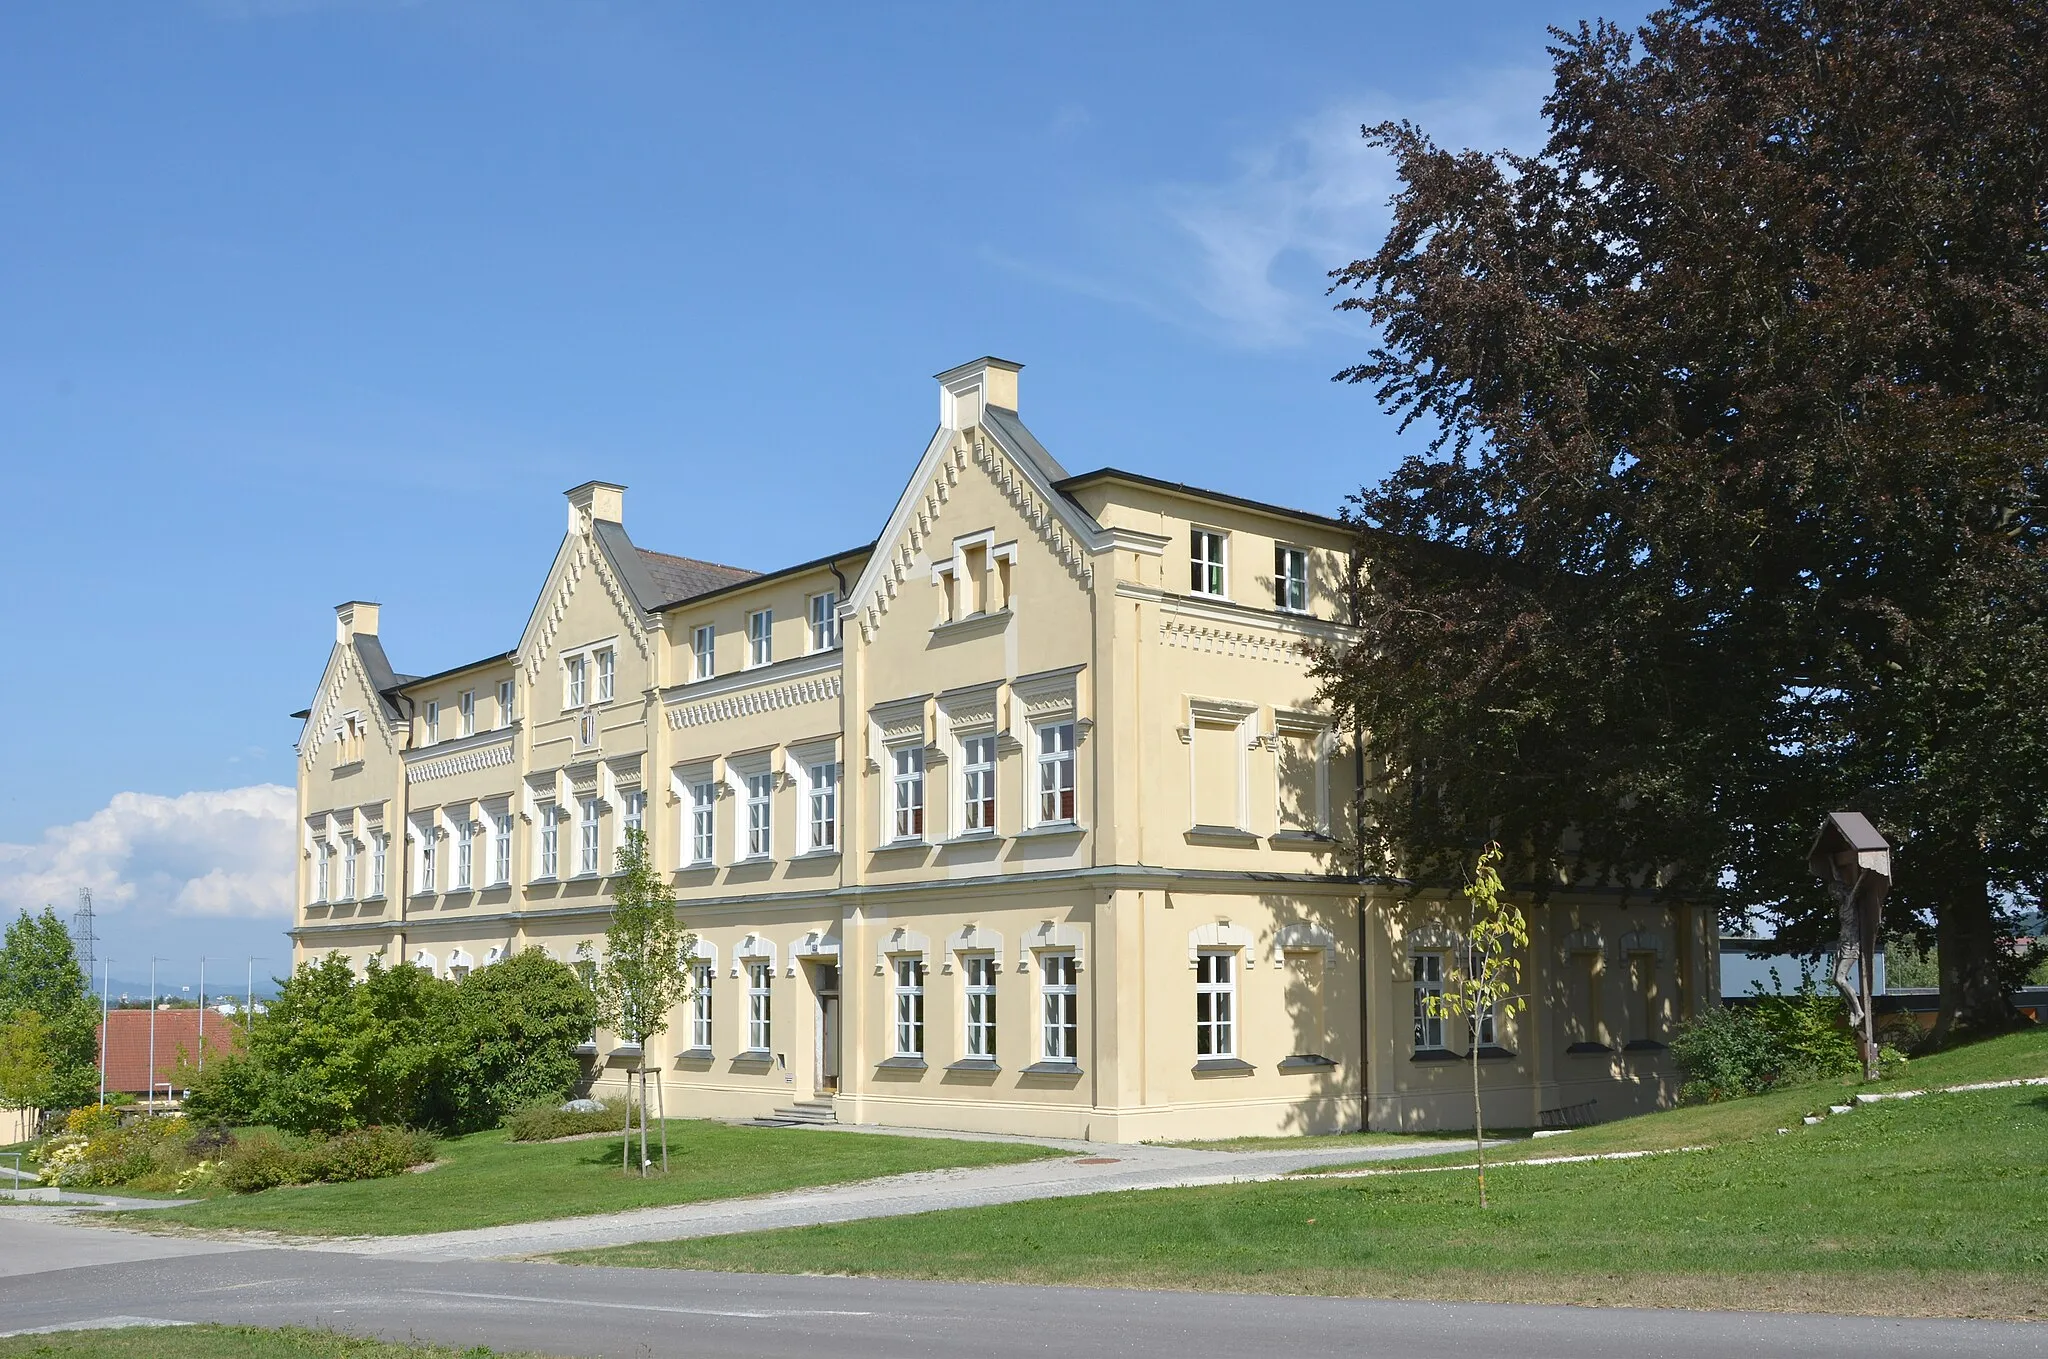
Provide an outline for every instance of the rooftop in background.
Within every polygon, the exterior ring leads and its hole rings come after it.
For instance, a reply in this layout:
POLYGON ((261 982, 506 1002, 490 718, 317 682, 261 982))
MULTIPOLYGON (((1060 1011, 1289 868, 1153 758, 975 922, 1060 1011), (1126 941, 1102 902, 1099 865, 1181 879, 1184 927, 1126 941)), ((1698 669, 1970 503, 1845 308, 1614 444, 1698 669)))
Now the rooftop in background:
POLYGON ((158 1087, 175 1077, 181 1056, 196 1060, 200 1052, 200 1015, 205 1015, 204 1034, 205 1055, 209 1057, 239 1049, 245 1035, 240 1023, 211 1009, 109 1010, 102 1036, 108 1091, 141 1095, 148 1091, 153 1022, 154 1018, 154 1052, 158 1087))

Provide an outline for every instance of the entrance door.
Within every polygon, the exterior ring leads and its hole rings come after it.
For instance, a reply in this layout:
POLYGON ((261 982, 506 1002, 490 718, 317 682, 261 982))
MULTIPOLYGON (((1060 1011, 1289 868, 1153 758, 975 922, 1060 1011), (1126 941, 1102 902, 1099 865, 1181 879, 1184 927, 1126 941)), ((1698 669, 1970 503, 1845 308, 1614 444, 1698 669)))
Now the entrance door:
POLYGON ((814 1069, 818 1074, 819 1093, 836 1093, 839 1085, 839 968, 830 964, 820 964, 815 968, 819 1006, 816 1030, 816 1045, 814 1069))

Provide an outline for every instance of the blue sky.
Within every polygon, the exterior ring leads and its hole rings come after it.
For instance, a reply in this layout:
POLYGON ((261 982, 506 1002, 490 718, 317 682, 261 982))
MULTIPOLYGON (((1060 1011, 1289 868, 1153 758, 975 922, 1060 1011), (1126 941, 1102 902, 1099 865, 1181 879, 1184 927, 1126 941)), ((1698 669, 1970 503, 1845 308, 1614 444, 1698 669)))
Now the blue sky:
POLYGON ((1391 180, 1358 124, 1406 115, 1455 144, 1533 146, 1547 73, 1545 25, 1642 11, 1583 0, 1323 6, 746 6, 172 0, 6 8, 0 23, 0 446, 10 498, 0 699, 14 716, 0 795, 0 910, 98 889, 119 959, 284 956, 293 739, 331 638, 335 601, 375 598, 399 668, 425 673, 512 645, 562 529, 561 490, 592 477, 628 483, 627 527, 642 545, 763 569, 868 540, 936 419, 934 372, 987 352, 1024 362, 1023 415, 1070 470, 1108 464, 1327 511, 1409 449, 1364 391, 1327 380, 1367 347, 1362 326, 1330 313, 1321 276, 1376 244, 1391 180))

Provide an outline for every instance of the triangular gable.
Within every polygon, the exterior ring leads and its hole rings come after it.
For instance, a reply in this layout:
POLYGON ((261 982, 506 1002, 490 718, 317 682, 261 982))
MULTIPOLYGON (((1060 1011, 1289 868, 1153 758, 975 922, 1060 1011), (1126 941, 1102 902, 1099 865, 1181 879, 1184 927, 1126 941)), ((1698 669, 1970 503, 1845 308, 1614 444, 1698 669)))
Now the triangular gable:
POLYGON ((1012 412, 990 406, 970 437, 943 425, 935 432, 877 541, 875 550, 852 588, 845 612, 859 621, 864 637, 870 640, 926 542, 935 538, 941 512, 962 476, 988 475, 1031 528, 1085 589, 1093 582, 1090 555, 1111 545, 1108 534, 1085 511, 1053 486, 1064 473, 1012 412))
POLYGON ((309 769, 313 767, 326 741, 333 737, 343 714, 357 707, 381 719, 371 725, 380 733, 388 753, 397 751, 392 735, 402 716, 383 691, 387 680, 393 678, 382 650, 373 637, 359 634, 348 642, 333 645, 301 733, 298 753, 309 769))
MULTIPOLYGON (((642 605, 628 579, 627 569, 606 541, 610 534, 599 532, 599 524, 615 531, 629 553, 632 547, 620 525, 585 518, 583 531, 565 534, 515 650, 518 664, 526 669, 528 682, 536 682, 575 590, 594 578, 609 597, 643 659, 651 658, 649 634, 661 626, 652 605, 642 605)), ((650 595, 655 590, 635 552, 628 560, 639 573, 638 589, 650 595)))

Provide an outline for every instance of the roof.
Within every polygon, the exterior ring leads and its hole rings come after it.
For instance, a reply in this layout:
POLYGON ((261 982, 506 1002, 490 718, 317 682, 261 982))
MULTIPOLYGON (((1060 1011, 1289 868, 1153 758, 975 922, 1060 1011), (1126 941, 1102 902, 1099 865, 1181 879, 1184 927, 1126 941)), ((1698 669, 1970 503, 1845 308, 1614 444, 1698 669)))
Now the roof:
POLYGON ((358 632, 351 639, 363 667, 365 676, 372 690, 377 693, 384 709, 387 722, 396 723, 403 715, 390 695, 418 677, 398 673, 393 670, 377 636, 358 632))
POLYGON ((656 588, 659 606, 676 603, 758 577, 759 572, 639 548, 639 555, 656 588))
POLYGON ((1357 527, 1337 518, 1144 475, 1113 467, 1105 467, 1058 480, 1055 486, 1063 493, 1069 493, 1093 482, 1115 480, 1236 506, 1285 518, 1312 523, 1352 534, 1359 532, 1357 527))
MULTIPOLYGON (((876 544, 871 542, 765 573, 747 573, 734 580, 664 604, 664 609, 717 596, 752 585, 769 582, 810 571, 872 552, 876 544)), ((715 568, 730 571, 736 568, 715 568)))
MULTIPOLYGON (((159 1084, 175 1077, 181 1052, 195 1060, 199 1052, 199 1009, 119 1009, 108 1011, 102 1032, 106 1063, 106 1082, 108 1091, 143 1094, 149 1089, 152 1013, 154 1017, 155 1067, 159 1084)), ((239 1021, 206 1010, 205 1047, 208 1056, 241 1048, 244 1036, 239 1021)))

